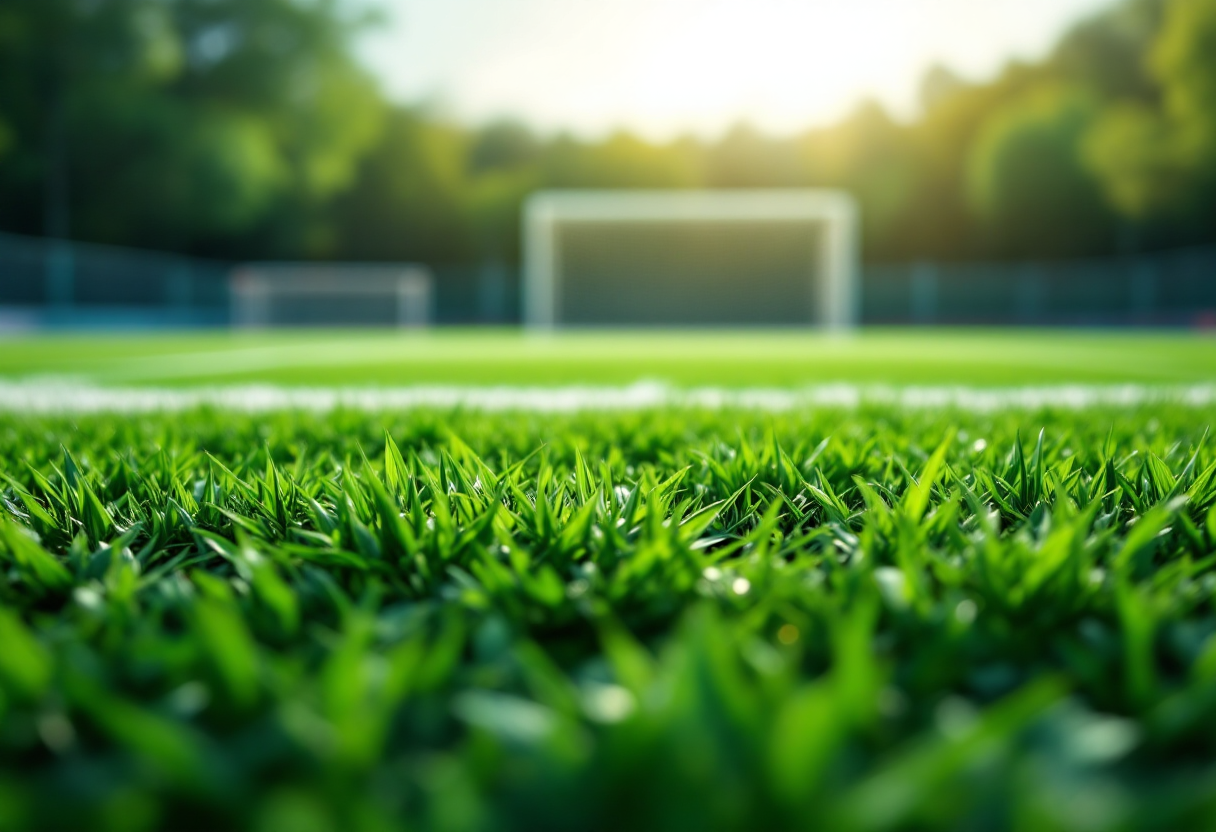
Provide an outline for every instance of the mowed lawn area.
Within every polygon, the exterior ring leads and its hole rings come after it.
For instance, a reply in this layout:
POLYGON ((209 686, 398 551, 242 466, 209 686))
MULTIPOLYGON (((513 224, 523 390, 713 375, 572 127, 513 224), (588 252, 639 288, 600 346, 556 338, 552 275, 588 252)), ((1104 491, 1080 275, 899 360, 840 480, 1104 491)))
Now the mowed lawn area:
POLYGON ((449 329, 422 333, 327 331, 121 335, 21 335, 0 339, 0 378, 74 377, 96 384, 177 386, 261 382, 289 385, 620 385, 649 379, 679 386, 764 387, 846 382, 861 384, 1007 386, 1078 383, 1176 385, 1216 381, 1216 335, 1199 332, 1064 330, 866 330, 843 336, 788 331, 604 331, 533 335, 514 330, 449 329))

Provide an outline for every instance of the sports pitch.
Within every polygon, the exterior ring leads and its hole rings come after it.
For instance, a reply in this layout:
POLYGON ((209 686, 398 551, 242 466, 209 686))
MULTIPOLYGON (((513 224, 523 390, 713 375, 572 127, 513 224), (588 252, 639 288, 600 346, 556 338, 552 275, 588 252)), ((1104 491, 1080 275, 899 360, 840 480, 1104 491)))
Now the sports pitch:
POLYGON ((261 382, 285 385, 330 386, 490 385, 553 386, 580 384, 624 385, 650 379, 680 386, 785 387, 842 382, 855 384, 1009 386, 1060 384, 1118 384, 1181 385, 1216 381, 1216 335, 1186 333, 1084 331, 874 330, 833 337, 784 331, 590 332, 543 336, 504 331, 444 330, 435 332, 372 334, 354 332, 119 336, 11 337, 0 341, 0 378, 69 377, 96 384, 176 386, 261 382))
POLYGON ((1209 828, 1216 809, 1216 485, 1215 340, 1192 334, 873 332, 835 339, 784 333, 588 333, 537 339, 505 332, 398 335, 319 334, 36 338, 0 341, 0 398, 89 387, 117 406, 149 389, 180 397, 194 389, 511 386, 526 396, 583 385, 791 390, 837 384, 1008 390, 1137 386, 1146 396, 1110 400, 1007 397, 986 408, 894 400, 765 408, 688 403, 548 412, 426 405, 347 408, 183 406, 171 412, 0 407, 0 829, 213 830, 344 832, 618 829, 1044 830, 1099 832, 1209 828))

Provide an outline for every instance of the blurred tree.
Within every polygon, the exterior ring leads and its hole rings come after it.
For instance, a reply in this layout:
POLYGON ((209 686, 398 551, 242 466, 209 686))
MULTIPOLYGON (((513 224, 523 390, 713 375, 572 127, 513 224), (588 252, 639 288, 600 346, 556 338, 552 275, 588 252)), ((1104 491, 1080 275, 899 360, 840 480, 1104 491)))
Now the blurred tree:
POLYGON ((1092 164, 1101 177, 1113 205, 1151 236, 1168 243, 1216 240, 1216 130, 1216 0, 1171 0, 1167 6, 1163 27, 1149 53, 1148 65, 1160 88, 1160 104, 1129 99, 1111 108, 1089 137, 1086 148, 1092 164))
POLYGON ((624 131, 615 133, 602 142, 583 142, 568 136, 559 136, 548 145, 540 162, 541 182, 548 187, 689 187, 703 183, 695 142, 678 142, 666 145, 652 145, 629 133, 624 131))
POLYGON ((1037 88, 993 113, 981 128, 968 159, 967 178, 969 199, 980 218, 991 252, 1000 257, 1062 257, 1094 253, 1113 248, 1116 237, 1114 220, 1104 203, 1099 185, 1085 165, 1081 152, 1081 140, 1100 112, 1098 103, 1090 93, 1070 87, 1037 88))
POLYGON ((951 73, 948 83, 942 83, 944 69, 931 69, 922 88, 923 115, 907 129, 908 152, 914 173, 913 188, 907 199, 907 207, 894 227, 898 229, 900 244, 892 247, 900 258, 969 258, 991 256, 979 231, 981 222, 968 198, 966 160, 984 124, 995 111, 1041 82, 1041 73, 1033 67, 1013 62, 992 82, 984 84, 967 82, 951 73), (938 84, 929 83, 933 75, 938 75, 938 84))
POLYGON ((1152 247, 1216 238, 1216 0, 1126 0, 1072 28, 1043 61, 1011 64, 989 82, 969 81, 938 65, 922 81, 920 115, 904 123, 869 101, 838 124, 776 139, 741 124, 716 141, 649 142, 623 131, 598 140, 536 134, 520 123, 503 121, 468 130, 424 109, 388 105, 353 55, 354 38, 368 19, 351 13, 351 0, 0 0, 0 228, 232 257, 407 259, 469 264, 508 261, 518 255, 520 206, 534 188, 828 186, 849 189, 862 202, 867 258, 889 260, 1104 254, 1120 236, 1152 247))
POLYGON ((522 205, 527 195, 541 185, 540 170, 548 146, 530 130, 518 122, 502 121, 487 126, 475 132, 471 141, 468 165, 470 176, 469 210, 479 258, 498 266, 519 258, 520 217, 522 205))
POLYGON ((0 113, 4 113, 10 153, 2 161, 0 196, 19 226, 59 237, 71 232, 70 164, 81 104, 90 97, 115 97, 115 91, 157 83, 174 72, 182 57, 165 36, 165 8, 152 0, 87 5, 59 0, 9 0, 0 6, 0 113))
POLYGON ((704 182, 711 187, 788 187, 803 184, 807 181, 807 170, 796 142, 773 139, 765 136, 747 124, 738 124, 726 133, 720 140, 705 151, 704 182))
POLYGON ((472 183, 469 201, 470 215, 476 242, 478 258, 503 262, 517 260, 519 255, 522 206, 528 194, 539 188, 535 170, 529 169, 496 170, 482 175, 472 183))
POLYGON ((470 258, 472 243, 468 212, 467 135, 458 127, 445 123, 422 110, 399 108, 391 112, 380 140, 362 162, 355 184, 335 200, 331 213, 341 245, 340 256, 363 260, 414 260, 447 262, 470 258))
POLYGON ((1160 28, 1167 0, 1126 0, 1090 18, 1082 21, 1066 33, 1045 62, 1045 68, 1052 76, 1088 90, 1104 99, 1133 98, 1149 101, 1156 100, 1156 89, 1144 58, 1160 28))
POLYGON ((841 124, 829 129, 816 131, 803 137, 800 148, 806 171, 805 180, 821 186, 840 187, 851 191, 860 202, 864 229, 863 242, 867 256, 878 260, 901 257, 908 248, 908 242, 903 236, 907 219, 917 212, 909 210, 916 191, 916 161, 906 126, 897 124, 877 102, 864 102, 841 124))
POLYGON ((933 64, 924 74, 921 80, 919 90, 919 102, 923 111, 927 112, 933 109, 940 103, 950 98, 967 87, 967 82, 947 66, 940 64, 933 64))
POLYGON ((514 170, 537 163, 543 152, 543 144, 531 130, 520 122, 506 120, 493 123, 475 132, 472 140, 468 158, 469 170, 475 176, 489 171, 514 170))
POLYGON ((6 0, 0 8, 0 110, 14 123, 15 151, 0 160, 0 217, 8 227, 112 242, 223 252, 226 240, 248 243, 256 237, 265 247, 308 247, 308 224, 299 222, 300 214, 350 183, 359 153, 373 141, 379 128, 380 103, 376 87, 350 56, 350 39, 362 21, 348 17, 334 0, 303 4, 289 0, 118 0, 84 3, 73 0, 6 0), (39 230, 29 218, 29 205, 42 203, 45 218, 39 230))

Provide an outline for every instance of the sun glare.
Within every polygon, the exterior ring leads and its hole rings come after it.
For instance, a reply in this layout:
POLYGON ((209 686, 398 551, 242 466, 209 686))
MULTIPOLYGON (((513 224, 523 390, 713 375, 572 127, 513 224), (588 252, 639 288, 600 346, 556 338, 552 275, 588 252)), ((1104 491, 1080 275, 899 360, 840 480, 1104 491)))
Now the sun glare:
POLYGON ((541 126, 597 132, 624 126, 656 139, 686 131, 712 134, 742 119, 767 130, 792 131, 838 119, 865 98, 877 98, 899 115, 914 115, 920 78, 929 66, 941 61, 967 76, 989 76, 1011 57, 1043 53, 1066 25, 1110 0, 713 0, 412 0, 392 0, 399 20, 394 34, 369 49, 395 95, 408 100, 437 95, 463 116, 480 119, 508 114, 541 126))
MULTIPOLYGON (((647 123, 687 124, 704 130, 733 116, 791 130, 805 124, 809 113, 838 114, 855 103, 858 91, 878 92, 907 57, 896 33, 907 28, 890 20, 878 27, 861 6, 782 3, 753 5, 741 0, 720 3, 670 6, 656 16, 625 67, 625 85, 634 113, 647 123)), ((907 16, 897 6, 890 11, 893 18, 907 16)))

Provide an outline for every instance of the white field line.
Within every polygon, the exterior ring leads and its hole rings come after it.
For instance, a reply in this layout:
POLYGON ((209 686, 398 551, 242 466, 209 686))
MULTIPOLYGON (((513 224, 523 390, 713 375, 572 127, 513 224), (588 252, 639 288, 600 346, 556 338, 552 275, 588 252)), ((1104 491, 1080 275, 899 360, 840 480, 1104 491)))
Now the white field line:
POLYGON ((854 408, 873 403, 920 409, 950 407, 981 412, 1013 408, 1030 409, 1046 407, 1077 409, 1099 406, 1126 407, 1154 403, 1172 403, 1195 407, 1216 405, 1216 384, 1184 386, 1106 385, 1075 385, 998 388, 951 386, 887 386, 832 384, 793 389, 769 388, 680 388, 649 382, 625 386, 510 387, 442 386, 321 388, 260 385, 209 386, 189 388, 111 387, 62 378, 50 380, 0 381, 0 413, 58 413, 179 411, 205 406, 244 412, 265 412, 297 409, 324 412, 342 408, 368 411, 460 408, 488 411, 568 412, 611 410, 637 410, 667 406, 749 409, 775 411, 820 407, 854 408))

